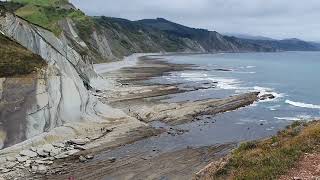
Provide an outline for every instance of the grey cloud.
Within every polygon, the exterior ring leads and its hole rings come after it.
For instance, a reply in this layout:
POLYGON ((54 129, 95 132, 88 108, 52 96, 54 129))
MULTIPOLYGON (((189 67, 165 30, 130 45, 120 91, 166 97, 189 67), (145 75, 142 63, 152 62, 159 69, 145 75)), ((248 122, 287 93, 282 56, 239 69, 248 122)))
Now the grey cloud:
POLYGON ((275 38, 288 38, 295 37, 308 40, 315 40, 320 41, 320 23, 316 21, 320 18, 320 0, 227 0, 138 0, 71 0, 75 5, 83 10, 90 15, 101 15, 125 18, 133 20, 161 17, 186 25, 199 28, 204 28, 221 32, 231 32, 248 34, 269 36, 275 38))

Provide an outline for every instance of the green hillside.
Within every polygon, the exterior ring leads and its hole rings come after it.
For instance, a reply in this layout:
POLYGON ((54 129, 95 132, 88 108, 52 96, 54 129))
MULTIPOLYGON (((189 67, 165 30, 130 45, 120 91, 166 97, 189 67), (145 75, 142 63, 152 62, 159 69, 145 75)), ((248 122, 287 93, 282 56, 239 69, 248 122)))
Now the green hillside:
POLYGON ((85 28, 88 27, 92 27, 92 23, 91 18, 87 16, 81 11, 74 8, 73 5, 68 2, 68 0, 13 0, 12 2, 16 4, 20 4, 22 7, 15 9, 15 14, 33 23, 50 30, 51 31, 58 35, 62 32, 62 29, 59 27, 58 22, 63 19, 68 17, 74 20, 76 24, 80 27, 79 29, 87 31, 85 28))
POLYGON ((0 35, 0 77, 6 77, 18 75, 28 74, 38 70, 46 65, 45 61, 39 56, 33 53, 25 48, 19 44, 13 41, 1 34, 0 35))
POLYGON ((70 2, 67 0, 12 0, 12 2, 20 3, 23 4, 27 4, 40 6, 53 7, 61 5, 67 4, 70 2))

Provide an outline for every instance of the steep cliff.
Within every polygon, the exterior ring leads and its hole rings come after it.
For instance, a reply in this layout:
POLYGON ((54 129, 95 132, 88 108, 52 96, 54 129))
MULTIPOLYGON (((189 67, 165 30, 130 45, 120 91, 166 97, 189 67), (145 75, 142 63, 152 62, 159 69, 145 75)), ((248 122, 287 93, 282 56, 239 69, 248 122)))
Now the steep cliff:
POLYGON ((25 135, 24 131, 26 128, 26 124, 22 117, 26 117, 26 110, 29 103, 34 103, 34 94, 36 90, 37 79, 38 81, 37 75, 46 68, 46 63, 41 57, 33 53, 22 46, 6 37, 2 34, 0 34, 0 57, 1 55, 0 64, 0 149, 4 146, 12 143, 13 144, 20 141, 21 139, 25 139, 25 135))
MULTIPOLYGON (((94 90, 93 81, 99 78, 94 71, 92 67, 79 53, 69 46, 63 32, 58 39, 52 32, 28 22, 1 8, 0 25, 0 30, 5 36, 9 37, 17 42, 34 54, 40 55, 47 65, 42 70, 32 74, 21 77, 14 77, 10 74, 4 75, 0 82, 2 98, 0 102, 8 102, 13 105, 1 109, 0 123, 1 127, 1 132, 0 145, 6 147, 36 136, 44 132, 48 132, 55 128, 69 123, 92 122, 96 122, 104 118, 98 109, 102 106, 91 93, 89 90, 94 90)), ((27 61, 32 62, 29 57, 27 61)))

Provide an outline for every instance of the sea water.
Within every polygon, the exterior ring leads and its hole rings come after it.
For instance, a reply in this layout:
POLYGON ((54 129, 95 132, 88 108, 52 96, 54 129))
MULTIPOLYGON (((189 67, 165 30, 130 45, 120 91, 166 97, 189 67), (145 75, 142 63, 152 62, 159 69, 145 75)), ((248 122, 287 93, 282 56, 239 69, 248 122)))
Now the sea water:
MULTIPOLYGON (((153 79, 153 81, 178 83, 176 82, 211 82, 216 83, 216 88, 195 91, 172 95, 170 99, 165 101, 186 101, 213 98, 222 98, 233 95, 247 92, 258 91, 261 95, 266 94, 273 94, 276 99, 262 101, 255 103, 251 106, 239 109, 235 111, 225 113, 212 117, 215 122, 215 126, 204 126, 200 132, 189 133, 194 140, 196 136, 209 138, 218 143, 230 141, 242 141, 263 138, 274 134, 294 121, 320 119, 320 70, 320 52, 280 52, 278 53, 225 53, 209 54, 187 55, 177 55, 163 56, 163 58, 172 63, 189 64, 193 64, 197 65, 199 70, 194 70, 170 73, 165 76, 153 79)), ((196 123, 186 124, 180 127, 193 126, 200 125, 196 123)), ((197 139, 201 142, 203 138, 197 139)))

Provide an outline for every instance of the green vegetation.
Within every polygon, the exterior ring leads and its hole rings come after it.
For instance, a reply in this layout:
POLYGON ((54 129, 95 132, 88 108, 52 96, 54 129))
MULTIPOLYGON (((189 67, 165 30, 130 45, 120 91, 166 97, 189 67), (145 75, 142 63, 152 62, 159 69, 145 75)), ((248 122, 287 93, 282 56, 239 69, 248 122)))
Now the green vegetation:
POLYGON ((29 21, 33 23, 48 29, 55 33, 56 35, 60 34, 63 30, 57 25, 58 21, 66 17, 67 17, 68 13, 67 10, 62 9, 58 9, 51 7, 42 7, 30 5, 27 5, 23 7, 18 9, 15 13, 19 16, 24 18, 29 21))
POLYGON ((296 122, 275 136, 269 139, 258 142, 257 141, 244 143, 239 146, 239 148, 232 153, 231 158, 225 167, 212 175, 213 179, 253 179, 275 179, 281 175, 285 174, 291 167, 292 169, 303 153, 313 152, 319 150, 320 140, 320 122, 296 122))
POLYGON ((28 74, 38 70, 39 69, 40 69, 46 65, 45 61, 39 56, 35 54, 23 47, 19 44, 0 34, 0 77, 8 77, 12 76, 28 74))
POLYGON ((69 4, 68 0, 15 0, 12 2, 22 4, 22 7, 16 10, 15 14, 31 22, 47 29, 53 32, 58 36, 62 31, 61 27, 58 25, 59 21, 64 19, 68 17, 74 20, 79 31, 80 36, 86 38, 92 32, 92 28, 94 24, 90 17, 86 16, 84 13, 79 10, 74 9, 62 8, 63 5, 69 4))
POLYGON ((93 29, 94 25, 95 25, 93 20, 89 17, 85 15, 82 11, 78 10, 74 10, 68 14, 68 17, 72 19, 76 25, 77 28, 79 32, 79 36, 85 40, 85 41, 89 39, 93 29))
POLYGON ((12 0, 12 2, 18 3, 31 5, 44 6, 49 7, 53 7, 61 5, 67 4, 70 2, 67 0, 12 0))
POLYGON ((1 6, 0 8, 4 7, 4 9, 13 13, 14 12, 18 9, 24 6, 23 5, 23 4, 12 2, 11 1, 7 2, 0 1, 0 6, 1 6))

